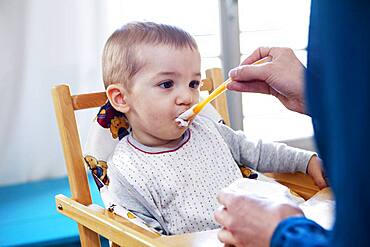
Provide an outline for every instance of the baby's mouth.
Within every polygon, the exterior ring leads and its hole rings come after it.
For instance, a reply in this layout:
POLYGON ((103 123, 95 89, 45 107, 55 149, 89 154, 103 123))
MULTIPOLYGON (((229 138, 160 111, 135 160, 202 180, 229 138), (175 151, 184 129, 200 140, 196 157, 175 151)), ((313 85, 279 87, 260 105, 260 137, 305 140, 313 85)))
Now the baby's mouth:
POLYGON ((176 120, 175 120, 179 128, 180 127, 188 127, 189 125, 189 121, 186 121, 180 118, 176 118, 176 120))
POLYGON ((188 127, 190 122, 179 117, 180 116, 185 112, 188 110, 188 109, 184 111, 183 111, 179 114, 176 116, 175 121, 177 123, 178 127, 183 128, 184 128, 188 127))

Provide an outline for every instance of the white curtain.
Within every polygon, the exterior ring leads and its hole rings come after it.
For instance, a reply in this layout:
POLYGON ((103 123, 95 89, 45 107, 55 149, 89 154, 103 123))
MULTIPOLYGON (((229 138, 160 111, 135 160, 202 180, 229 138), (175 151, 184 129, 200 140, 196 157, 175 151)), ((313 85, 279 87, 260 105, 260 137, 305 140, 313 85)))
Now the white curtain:
MULTIPOLYGON (((100 63, 101 54, 105 40, 112 31, 106 21, 112 17, 107 16, 107 6, 102 0, 66 0, 60 1, 38 0, 0 0, 0 108, 1 112, 0 131, 0 185, 5 185, 19 183, 65 175, 65 165, 53 108, 51 94, 51 87, 58 83, 69 83, 73 93, 79 93, 103 90, 100 63)), ((78 115, 80 125, 87 127, 95 112, 90 111, 78 115)), ((80 133, 83 140, 86 135, 86 127, 80 133)))

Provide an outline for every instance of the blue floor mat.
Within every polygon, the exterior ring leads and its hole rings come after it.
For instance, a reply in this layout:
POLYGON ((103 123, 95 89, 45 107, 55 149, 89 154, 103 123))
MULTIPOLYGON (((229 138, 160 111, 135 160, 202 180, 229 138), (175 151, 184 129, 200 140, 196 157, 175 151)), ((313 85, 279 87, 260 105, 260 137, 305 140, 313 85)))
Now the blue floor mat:
MULTIPOLYGON (((76 246, 80 246, 77 225, 74 221, 60 214, 56 210, 54 195, 63 194, 69 197, 71 196, 67 177, 62 178, 53 179, 27 183, 23 184, 0 187, 0 246, 65 246, 69 247, 76 246)), ((99 193, 91 176, 89 176, 89 180, 90 188, 94 203, 103 206, 99 193)), ((107 241, 103 240, 102 245, 107 247, 107 241)))

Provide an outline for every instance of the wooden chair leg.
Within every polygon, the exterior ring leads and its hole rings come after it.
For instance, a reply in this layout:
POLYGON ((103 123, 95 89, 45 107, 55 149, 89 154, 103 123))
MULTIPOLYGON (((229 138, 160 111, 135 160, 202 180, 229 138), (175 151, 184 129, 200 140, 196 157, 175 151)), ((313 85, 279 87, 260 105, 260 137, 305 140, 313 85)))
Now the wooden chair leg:
POLYGON ((99 236, 97 233, 84 226, 79 224, 78 227, 80 235, 80 239, 81 245, 83 247, 101 247, 99 236))

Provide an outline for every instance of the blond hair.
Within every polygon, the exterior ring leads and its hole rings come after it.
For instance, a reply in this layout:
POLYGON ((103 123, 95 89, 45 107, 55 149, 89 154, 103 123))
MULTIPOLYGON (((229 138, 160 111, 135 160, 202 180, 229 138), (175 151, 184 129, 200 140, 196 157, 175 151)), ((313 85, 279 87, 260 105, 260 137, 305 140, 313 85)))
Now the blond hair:
POLYGON ((194 39, 190 34, 183 30, 174 26, 163 24, 159 24, 151 22, 131 22, 118 29, 110 36, 105 45, 102 57, 102 66, 103 80, 106 87, 111 84, 118 83, 127 84, 134 75, 137 74, 144 65, 137 56, 137 48, 141 45, 158 45, 162 44, 177 48, 183 48, 187 47, 191 49, 198 50, 197 45, 194 39))

